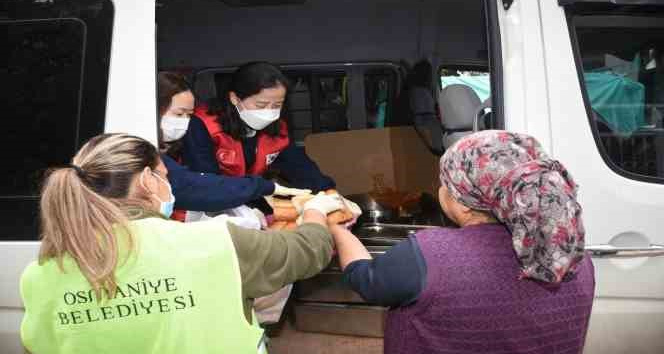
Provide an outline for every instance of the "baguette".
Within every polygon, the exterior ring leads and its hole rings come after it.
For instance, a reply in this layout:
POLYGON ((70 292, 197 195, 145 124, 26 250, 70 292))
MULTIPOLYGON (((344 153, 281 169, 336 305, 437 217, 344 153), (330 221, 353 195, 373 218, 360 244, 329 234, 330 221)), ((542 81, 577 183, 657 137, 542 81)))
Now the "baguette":
POLYGON ((328 223, 331 224, 340 224, 345 223, 351 221, 354 217, 351 211, 347 209, 342 209, 329 214, 327 218, 328 223))
POLYGON ((268 228, 268 230, 279 231, 277 230, 282 230, 285 228, 288 223, 287 221, 274 221, 268 228))
POLYGON ((276 221, 286 221, 286 222, 295 220, 300 216, 297 210, 291 202, 290 205, 286 207, 279 207, 275 206, 273 209, 274 219, 276 221))
MULTIPOLYGON (((304 208, 304 204, 313 198, 313 194, 294 196, 291 200, 273 198, 274 221, 276 222, 272 225, 278 225, 279 230, 280 229, 294 230, 297 226, 295 223, 299 215, 298 210, 302 210, 304 208)), ((354 217, 353 213, 346 207, 345 208, 331 213, 327 215, 327 220, 329 224, 341 224, 351 221, 354 217)), ((337 190, 328 190, 324 193, 330 195, 338 194, 337 190)))
POLYGON ((290 199, 276 198, 272 198, 272 205, 270 205, 274 208, 291 208, 293 207, 293 203, 290 199))
MULTIPOLYGON (((354 217, 353 213, 349 210, 347 206, 344 206, 344 208, 329 214, 328 217, 328 224, 339 224, 346 223, 352 220, 354 217)), ((330 195, 339 194, 337 190, 333 189, 326 190, 326 194, 330 195)))

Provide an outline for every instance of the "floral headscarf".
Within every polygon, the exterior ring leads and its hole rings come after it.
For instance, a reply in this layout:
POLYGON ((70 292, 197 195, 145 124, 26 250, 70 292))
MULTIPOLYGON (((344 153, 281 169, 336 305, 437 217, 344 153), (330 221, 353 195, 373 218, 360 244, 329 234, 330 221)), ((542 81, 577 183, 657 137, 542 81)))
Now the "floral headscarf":
POLYGON ((440 161, 441 181, 457 201, 472 209, 490 212, 509 229, 512 235, 514 249, 521 264, 521 278, 531 278, 550 283, 558 284, 568 275, 572 274, 584 255, 584 229, 581 218, 582 208, 576 200, 577 185, 561 163, 549 157, 534 138, 527 135, 495 130, 486 130, 466 136, 448 149, 440 161))

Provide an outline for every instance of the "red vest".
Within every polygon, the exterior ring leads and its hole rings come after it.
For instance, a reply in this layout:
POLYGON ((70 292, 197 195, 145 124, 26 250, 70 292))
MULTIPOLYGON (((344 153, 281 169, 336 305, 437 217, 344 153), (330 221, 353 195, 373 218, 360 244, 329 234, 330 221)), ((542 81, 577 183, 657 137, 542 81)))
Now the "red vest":
MULTIPOLYGON (((187 213, 187 210, 181 209, 175 209, 170 217, 170 219, 182 222, 185 222, 187 213)), ((182 165, 182 161, 181 157, 177 157, 171 156, 177 163, 177 164, 182 165)))
POLYGON ((251 168, 247 169, 244 155, 242 142, 233 138, 229 135, 223 132, 221 125, 217 120, 217 116, 211 115, 207 113, 207 107, 200 106, 195 109, 195 115, 200 118, 206 127, 214 145, 214 154, 221 172, 225 175, 237 177, 242 177, 248 175, 262 175, 268 168, 271 163, 275 161, 278 156, 289 144, 288 130, 286 122, 282 119, 280 121, 280 132, 278 136, 273 137, 261 131, 257 132, 257 149, 255 162, 251 168))
POLYGON ((170 218, 173 220, 179 221, 181 222, 185 222, 186 218, 187 210, 179 209, 174 209, 174 210, 170 218))

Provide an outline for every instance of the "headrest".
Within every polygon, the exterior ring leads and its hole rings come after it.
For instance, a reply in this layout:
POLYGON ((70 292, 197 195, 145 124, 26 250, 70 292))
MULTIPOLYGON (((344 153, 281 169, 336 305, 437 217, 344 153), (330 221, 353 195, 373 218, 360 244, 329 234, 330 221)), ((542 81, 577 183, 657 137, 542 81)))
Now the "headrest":
POLYGON ((442 126, 446 129, 465 129, 472 130, 475 116, 477 109, 481 104, 479 97, 470 87, 462 84, 453 84, 444 88, 439 95, 439 107, 442 126))

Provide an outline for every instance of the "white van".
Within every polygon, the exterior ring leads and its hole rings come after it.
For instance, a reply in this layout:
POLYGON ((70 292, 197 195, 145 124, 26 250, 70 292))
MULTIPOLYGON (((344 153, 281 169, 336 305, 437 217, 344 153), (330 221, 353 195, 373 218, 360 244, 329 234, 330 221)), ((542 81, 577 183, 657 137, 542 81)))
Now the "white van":
POLYGON ((564 162, 579 184, 589 250, 593 251, 597 283, 596 296, 585 353, 664 353, 664 1, 656 0, 188 0, 6 0, 0 3, 0 51, 3 57, 0 68, 2 110, 6 111, 0 135, 6 158, 0 178, 0 353, 23 353, 18 332, 23 312, 18 285, 22 270, 38 254, 38 186, 46 168, 65 165, 84 141, 102 132, 128 132, 156 142, 157 132, 155 77, 157 69, 176 69, 190 73, 200 99, 214 97, 228 69, 247 61, 266 60, 283 65, 294 78, 317 85, 306 97, 312 102, 292 124, 296 140, 321 132, 375 128, 376 93, 384 91, 385 119, 395 119, 394 101, 404 78, 401 63, 428 57, 436 71, 435 97, 452 82, 470 85, 476 105, 461 122, 442 122, 442 132, 447 135, 483 126, 529 133, 536 137, 554 157, 564 162), (323 105, 325 93, 338 96, 333 107, 323 105), (491 110, 491 120, 482 119, 491 110))

